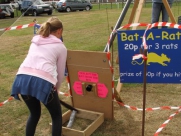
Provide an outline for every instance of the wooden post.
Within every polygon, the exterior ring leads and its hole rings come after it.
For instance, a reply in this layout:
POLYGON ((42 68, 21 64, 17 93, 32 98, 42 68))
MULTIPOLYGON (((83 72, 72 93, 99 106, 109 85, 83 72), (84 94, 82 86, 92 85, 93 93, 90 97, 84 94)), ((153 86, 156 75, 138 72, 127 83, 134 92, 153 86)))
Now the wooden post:
MULTIPOLYGON (((133 9, 132 10, 131 15, 129 19, 128 24, 131 24, 133 21, 134 18, 134 23, 138 23, 140 16, 144 1, 145 0, 135 0, 134 3, 133 9), (135 14, 136 12, 136 16, 135 14)), ((119 77, 116 89, 117 93, 119 94, 122 88, 123 84, 121 82, 120 84, 120 79, 119 77)), ((119 61, 118 57, 117 56, 116 62, 118 65, 119 61)), ((137 28, 138 27, 134 27, 133 30, 136 30, 137 28)), ((128 27, 127 30, 129 29, 128 27)))
MULTIPOLYGON (((135 17, 134 22, 134 23, 138 23, 140 18, 140 16, 143 6, 145 0, 139 0, 139 4, 137 8, 135 17)), ((133 30, 136 30, 137 28, 138 27, 133 27, 132 31, 133 30)))
POLYGON ((176 21, 170 7, 168 1, 166 0, 162 0, 163 3, 165 7, 170 18, 172 23, 176 23, 176 21))
MULTIPOLYGON (((147 76, 146 77, 147 69, 147 59, 145 59, 144 61, 144 65, 143 80, 143 106, 142 121, 142 136, 144 136, 145 124, 145 114, 146 100, 146 86, 147 80, 146 82, 147 76)), ((147 49, 144 49, 143 52, 144 56, 148 57, 147 56, 147 49)))
MULTIPOLYGON (((132 23, 135 16, 136 11, 139 3, 139 0, 135 0, 134 3, 134 5, 132 9, 131 15, 129 19, 128 24, 131 24, 132 23)), ((127 28, 128 31, 130 28, 127 28)), ((134 22, 135 22, 135 21, 134 20, 134 22)))

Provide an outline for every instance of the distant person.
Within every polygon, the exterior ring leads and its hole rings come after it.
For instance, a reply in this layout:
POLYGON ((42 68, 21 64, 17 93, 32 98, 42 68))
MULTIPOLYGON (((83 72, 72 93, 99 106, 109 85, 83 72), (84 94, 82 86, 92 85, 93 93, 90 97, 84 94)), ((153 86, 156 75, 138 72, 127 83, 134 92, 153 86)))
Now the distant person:
POLYGON ((32 38, 28 54, 25 59, 19 68, 16 77, 12 86, 12 90, 11 95, 12 96, 19 100, 19 93, 26 104, 30 112, 30 115, 27 121, 26 128, 26 136, 35 136, 36 127, 40 118, 41 114, 41 101, 45 106, 51 115, 52 121, 52 136, 61 136, 62 132, 62 113, 61 106, 59 100, 58 91, 57 93, 56 88, 59 89, 64 77, 65 67, 66 64, 67 50, 63 43, 60 39, 62 37, 63 27, 62 23, 59 19, 55 17, 51 17, 51 18, 41 25, 37 35, 32 38))
MULTIPOLYGON (((158 22, 159 22, 159 20, 161 14, 162 12, 162 20, 160 22, 168 22, 169 18, 168 14, 163 2, 161 1, 163 0, 152 0, 153 4, 152 2, 152 17, 151 22, 152 24, 158 22)), ((174 1, 175 0, 167 0, 169 4, 170 7, 172 7, 172 5, 174 1)), ((165 27, 161 27, 163 28, 167 28, 166 25, 165 27)), ((157 28, 159 27, 155 27, 153 28, 157 28)))

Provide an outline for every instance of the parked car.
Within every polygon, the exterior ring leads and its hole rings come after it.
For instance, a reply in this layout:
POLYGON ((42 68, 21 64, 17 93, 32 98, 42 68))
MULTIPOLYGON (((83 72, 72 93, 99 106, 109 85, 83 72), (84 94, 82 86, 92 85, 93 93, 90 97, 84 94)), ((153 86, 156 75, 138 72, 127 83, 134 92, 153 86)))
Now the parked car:
POLYGON ((88 11, 88 10, 92 9, 92 4, 90 2, 83 0, 60 0, 57 4, 57 9, 60 13, 60 11, 64 11, 68 12, 78 10, 82 11, 84 10, 88 11))
POLYGON ((52 15, 53 9, 53 8, 50 4, 46 4, 42 1, 41 0, 37 0, 34 2, 31 1, 33 0, 23 0, 21 7, 21 12, 23 15, 27 15, 31 14, 35 16, 39 15, 40 14, 45 14, 45 13, 49 15, 52 15))
POLYGON ((0 18, 4 18, 9 17, 14 18, 14 10, 12 6, 13 5, 7 4, 0 4, 0 18))
POLYGON ((19 6, 19 10, 21 10, 22 1, 20 0, 17 1, 17 2, 19 6))
POLYGON ((43 1, 47 4, 50 4, 54 9, 56 4, 57 3, 60 1, 56 1, 52 0, 54 1, 48 0, 50 1, 43 1))
POLYGON ((53 6, 56 10, 57 5, 59 1, 55 1, 53 5, 53 6))
POLYGON ((10 2, 10 3, 14 9, 19 9, 19 4, 16 2, 10 2))

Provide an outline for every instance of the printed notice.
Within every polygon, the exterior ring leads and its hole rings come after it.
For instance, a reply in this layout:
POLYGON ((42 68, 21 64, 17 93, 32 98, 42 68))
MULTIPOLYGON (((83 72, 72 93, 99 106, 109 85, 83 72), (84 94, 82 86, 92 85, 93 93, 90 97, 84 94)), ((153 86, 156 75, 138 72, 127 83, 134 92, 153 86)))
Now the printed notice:
POLYGON ((118 51, 120 63, 119 62, 120 77, 120 81, 123 83, 143 83, 144 70, 145 70, 144 64, 146 63, 146 82, 149 83, 181 83, 181 65, 180 61, 181 55, 181 30, 172 28, 170 29, 152 29, 147 31, 145 35, 144 34, 145 30, 134 30, 118 31, 117 37, 118 39, 118 51), (146 43, 148 51, 147 54, 147 61, 145 62, 142 58, 138 59, 132 59, 134 55, 139 54, 140 54, 140 48, 143 49, 142 42, 143 44, 143 34, 145 37, 146 43))

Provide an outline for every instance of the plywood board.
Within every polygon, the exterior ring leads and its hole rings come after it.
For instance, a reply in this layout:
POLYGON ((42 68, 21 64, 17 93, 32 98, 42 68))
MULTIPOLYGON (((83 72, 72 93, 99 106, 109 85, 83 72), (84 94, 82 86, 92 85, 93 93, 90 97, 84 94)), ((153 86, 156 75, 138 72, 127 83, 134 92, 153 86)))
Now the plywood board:
POLYGON ((72 105, 77 108, 93 111, 98 112, 104 113, 105 118, 109 119, 113 119, 113 103, 112 98, 113 94, 112 89, 112 74, 107 56, 107 53, 103 52, 96 52, 80 51, 76 51, 68 50, 67 62, 67 66, 68 74, 70 82, 70 88, 72 95, 72 105), (96 77, 85 78, 81 79, 79 73, 81 72, 87 74, 91 73, 96 75, 96 77), (76 83, 81 83, 82 85, 78 87, 82 88, 82 94, 78 94, 76 91, 75 86, 76 83), (93 87, 91 91, 87 91, 85 87, 89 85, 93 85, 91 86, 93 87), (103 89, 100 93, 100 89, 98 89, 98 85, 99 87, 103 84, 105 89, 103 89), (106 90, 107 92, 105 97, 100 97, 101 93, 104 93, 105 93, 106 90))

